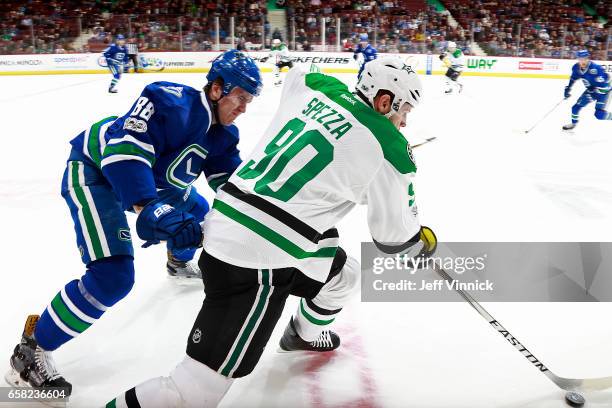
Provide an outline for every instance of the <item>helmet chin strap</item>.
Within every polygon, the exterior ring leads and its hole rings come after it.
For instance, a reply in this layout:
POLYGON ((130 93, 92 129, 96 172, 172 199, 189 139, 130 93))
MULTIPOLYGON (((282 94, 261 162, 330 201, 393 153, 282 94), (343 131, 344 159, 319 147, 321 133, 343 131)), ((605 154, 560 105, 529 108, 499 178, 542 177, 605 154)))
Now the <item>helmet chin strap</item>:
POLYGON ((361 90, 358 89, 354 91, 353 94, 359 97, 363 102, 369 106, 369 107, 374 108, 372 104, 361 90))
POLYGON ((215 101, 211 100, 207 94, 206 97, 209 102, 213 115, 213 123, 221 123, 219 119, 218 112, 219 108, 218 107, 218 102, 224 97, 223 93, 220 98, 215 101))
POLYGON ((396 112, 391 108, 389 112, 386 114, 384 114, 382 115, 389 119, 390 119, 393 114, 398 113, 396 112))

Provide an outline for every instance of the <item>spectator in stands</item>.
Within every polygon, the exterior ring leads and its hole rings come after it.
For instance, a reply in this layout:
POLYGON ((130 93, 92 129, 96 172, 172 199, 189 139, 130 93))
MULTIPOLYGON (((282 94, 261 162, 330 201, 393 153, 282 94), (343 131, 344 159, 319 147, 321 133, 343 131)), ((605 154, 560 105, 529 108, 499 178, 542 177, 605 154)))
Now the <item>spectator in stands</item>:
POLYGON ((272 40, 277 39, 281 41, 283 40, 282 35, 278 27, 275 27, 273 32, 272 35, 272 40))

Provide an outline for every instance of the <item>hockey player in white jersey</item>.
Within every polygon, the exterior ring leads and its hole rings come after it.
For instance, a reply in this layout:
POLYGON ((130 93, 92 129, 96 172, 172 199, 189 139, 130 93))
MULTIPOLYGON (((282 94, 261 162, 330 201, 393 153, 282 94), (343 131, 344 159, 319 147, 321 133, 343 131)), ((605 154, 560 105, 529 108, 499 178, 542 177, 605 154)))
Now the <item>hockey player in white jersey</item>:
POLYGON ((447 87, 445 91, 446 94, 451 94, 457 89, 459 93, 463 90, 463 85, 457 81, 464 68, 464 56, 462 51, 457 47, 456 43, 449 41, 447 44, 447 49, 439 57, 443 64, 447 67, 447 71, 445 75, 445 79, 447 87))
POLYGON ((436 238, 432 231, 419 223, 412 182, 417 169, 408 143, 399 130, 406 122, 406 115, 419 104, 423 91, 418 75, 399 58, 385 57, 367 64, 353 94, 339 79, 319 73, 305 73, 296 68, 290 70, 282 93, 281 104, 272 122, 251 155, 232 176, 217 195, 204 227, 205 242, 200 264, 207 271, 203 275, 206 297, 188 338, 187 355, 168 376, 151 379, 129 390, 110 402, 108 407, 216 407, 236 378, 246 376, 254 369, 290 295, 301 297, 299 306, 290 320, 280 341, 280 349, 286 351, 332 351, 340 345, 340 337, 329 329, 345 304, 357 291, 360 273, 359 263, 338 247, 338 231, 333 227, 357 204, 368 205, 368 224, 374 241, 383 252, 430 255, 435 248, 436 238))
POLYGON ((275 81, 273 85, 278 86, 282 84, 282 81, 280 77, 280 73, 283 67, 293 68, 293 63, 290 55, 287 46, 278 39, 274 39, 272 42, 272 46, 269 55, 261 59, 261 62, 266 62, 269 58, 274 65, 273 72, 275 81))

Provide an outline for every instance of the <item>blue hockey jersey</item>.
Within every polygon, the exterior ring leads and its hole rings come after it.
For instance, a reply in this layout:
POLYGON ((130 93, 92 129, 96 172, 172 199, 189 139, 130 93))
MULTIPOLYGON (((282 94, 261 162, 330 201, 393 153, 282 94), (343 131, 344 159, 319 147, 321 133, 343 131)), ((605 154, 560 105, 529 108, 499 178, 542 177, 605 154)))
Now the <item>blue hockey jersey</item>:
POLYGON ((125 209, 131 209, 133 205, 157 198, 157 190, 162 189, 187 189, 202 172, 206 175, 208 183, 215 190, 224 183, 240 164, 241 160, 237 146, 239 138, 238 129, 234 126, 211 125, 211 109, 204 93, 185 85, 162 81, 147 85, 129 111, 121 117, 108 117, 96 123, 71 141, 73 148, 70 160, 89 160, 97 166, 111 185, 125 209))
POLYGON ((604 67, 593 62, 590 60, 585 70, 581 70, 579 63, 574 64, 572 68, 572 72, 568 86, 571 87, 575 81, 580 79, 588 90, 595 93, 604 94, 610 91, 611 87, 611 80, 609 75, 605 71, 604 67))
POLYGON ((357 47, 354 52, 354 58, 356 59, 358 54, 361 53, 363 54, 364 60, 363 64, 365 65, 368 62, 373 60, 377 58, 377 51, 372 45, 368 43, 365 47, 362 47, 361 44, 358 44, 357 47))
POLYGON ((128 61, 128 55, 127 50, 125 46, 120 46, 114 43, 113 43, 103 51, 104 57, 109 61, 114 64, 126 64, 128 61))

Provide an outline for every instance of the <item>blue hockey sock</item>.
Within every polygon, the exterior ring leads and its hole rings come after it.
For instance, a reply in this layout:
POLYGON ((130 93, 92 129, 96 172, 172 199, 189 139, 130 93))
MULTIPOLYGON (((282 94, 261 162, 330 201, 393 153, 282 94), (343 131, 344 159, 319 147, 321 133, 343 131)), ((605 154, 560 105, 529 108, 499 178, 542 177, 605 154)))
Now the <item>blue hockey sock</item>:
POLYGON ((100 318, 107 307, 98 302, 92 302, 93 298, 84 287, 81 280, 73 280, 66 285, 53 299, 42 314, 40 319, 37 324, 35 334, 36 340, 43 349, 50 351, 54 350, 84 331, 99 318, 100 318), (93 303, 97 303, 95 307, 93 303))
POLYGON ((50 351, 54 350, 83 332, 99 319, 106 310, 128 294, 133 284, 134 273, 132 257, 127 256, 115 256, 117 257, 105 258, 91 263, 81 280, 74 280, 68 283, 53 299, 42 314, 36 326, 34 335, 39 345, 45 350, 50 351))

